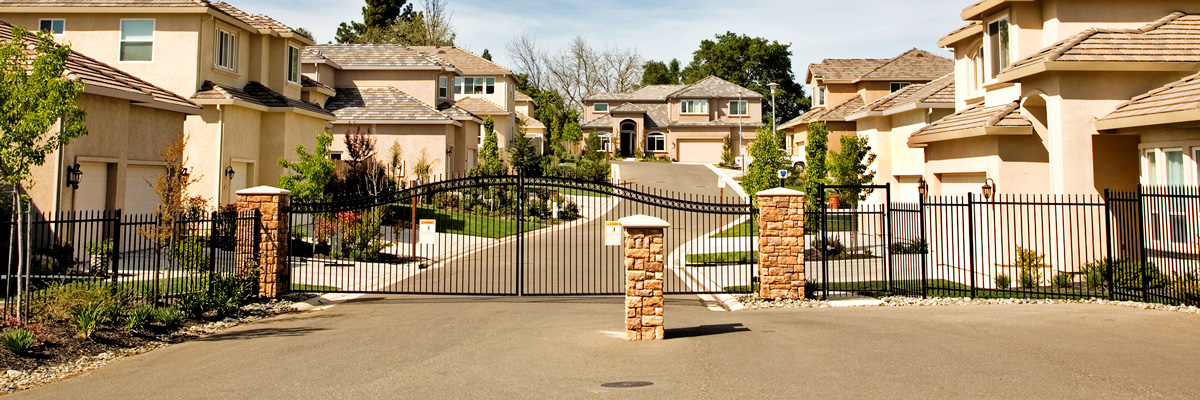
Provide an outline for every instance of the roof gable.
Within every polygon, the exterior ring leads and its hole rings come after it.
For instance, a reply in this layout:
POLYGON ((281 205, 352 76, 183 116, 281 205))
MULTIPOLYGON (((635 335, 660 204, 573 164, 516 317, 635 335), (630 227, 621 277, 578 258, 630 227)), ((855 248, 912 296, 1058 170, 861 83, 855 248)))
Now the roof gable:
POLYGON ((305 62, 320 62, 324 60, 331 60, 343 68, 385 68, 442 69, 448 67, 448 63, 434 59, 422 53, 414 51, 403 45, 395 44, 324 44, 309 46, 304 49, 302 56, 305 62))
POLYGON ((467 75, 513 75, 512 71, 484 58, 463 49, 457 47, 435 46, 408 46, 412 50, 433 57, 443 60, 453 65, 467 75))
POLYGON ((954 65, 952 60, 926 51, 914 48, 890 59, 825 59, 819 64, 810 65, 808 75, 809 82, 814 78, 828 82, 851 83, 862 81, 897 80, 932 80, 953 72, 954 65))
POLYGON ((336 88, 337 94, 326 102, 325 108, 333 113, 341 121, 369 120, 380 121, 423 121, 447 123, 452 121, 451 117, 393 87, 356 87, 352 88, 336 88))
POLYGON ((668 98, 731 98, 735 97, 750 98, 763 98, 761 94, 732 83, 726 80, 710 75, 669 95, 668 98))
POLYGON ((1096 121, 1096 129, 1103 130, 1139 127, 1184 122, 1191 122, 1200 120, 1200 74, 1195 74, 1153 90, 1118 106, 1114 111, 1096 121))

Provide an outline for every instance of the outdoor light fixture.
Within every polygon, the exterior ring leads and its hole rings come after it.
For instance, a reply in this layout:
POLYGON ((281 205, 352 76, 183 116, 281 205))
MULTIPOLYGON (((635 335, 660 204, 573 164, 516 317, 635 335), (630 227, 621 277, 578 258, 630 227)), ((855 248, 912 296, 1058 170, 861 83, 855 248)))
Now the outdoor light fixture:
POLYGON ((925 179, 921 177, 918 182, 917 187, 919 195, 923 198, 927 195, 928 191, 928 185, 925 179))
POLYGON ((65 185, 70 187, 73 189, 78 189, 82 174, 83 174, 78 163, 67 167, 66 172, 66 181, 65 185))
POLYGON ((190 177, 190 172, 188 168, 184 167, 185 168, 181 168, 180 177, 186 180, 190 177))
POLYGON ((982 193, 985 199, 990 201, 990 200, 994 193, 996 189, 996 185, 993 179, 987 178, 984 185, 982 187, 982 193))
POLYGON ((235 170, 231 166, 227 166, 225 170, 224 169, 224 174, 228 179, 232 179, 235 174, 235 170))
POLYGON ((452 154, 453 148, 451 147, 452 148, 447 148, 446 153, 448 155, 452 154))

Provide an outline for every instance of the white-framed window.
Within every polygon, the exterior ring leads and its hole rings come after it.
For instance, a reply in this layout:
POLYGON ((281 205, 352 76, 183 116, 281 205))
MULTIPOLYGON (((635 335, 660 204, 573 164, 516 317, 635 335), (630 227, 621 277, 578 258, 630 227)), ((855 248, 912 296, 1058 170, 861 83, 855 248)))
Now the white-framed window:
POLYGON ((823 86, 819 86, 817 92, 818 90, 818 98, 817 105, 821 105, 821 106, 825 105, 826 101, 826 88, 823 86))
POLYGON ((611 139, 612 135, 608 132, 599 135, 602 145, 602 150, 606 152, 610 151, 611 139))
POLYGON ((438 92, 438 96, 441 98, 448 98, 448 78, 443 76, 444 77, 439 77, 438 92))
POLYGON ((744 100, 734 100, 729 102, 730 110, 729 114, 733 116, 744 116, 748 115, 748 101, 744 100))
POLYGON ((122 19, 120 23, 119 52, 119 60, 127 62, 131 61, 136 62, 148 62, 153 61, 153 54, 155 31, 155 19, 122 19))
POLYGON ((216 66, 232 71, 236 69, 237 47, 237 38, 235 34, 221 29, 217 29, 216 40, 216 66))
POLYGON ((1200 185, 1200 147, 1192 147, 1192 159, 1193 163, 1192 174, 1192 185, 1200 185))
POLYGON ((300 83, 300 51, 298 47, 288 45, 288 58, 287 81, 294 83, 300 83))
POLYGON ((659 132, 653 132, 648 135, 647 143, 646 147, 647 151, 654 152, 658 152, 665 151, 666 147, 665 144, 666 142, 664 133, 659 132))
POLYGON ((495 94, 495 77, 488 78, 478 77, 456 77, 454 83, 454 94, 495 94))
POLYGON ((708 114, 707 105, 707 100, 681 100, 681 114, 708 114))
POLYGON ((62 35, 65 31, 65 19, 40 19, 39 22, 39 31, 48 31, 52 34, 57 35, 62 35))
POLYGON ((1184 152, 1182 148, 1176 148, 1172 149, 1163 149, 1164 171, 1164 183, 1169 186, 1181 186, 1185 185, 1185 172, 1184 152))
POLYGON ((607 112, 609 108, 607 103, 594 103, 592 108, 594 112, 607 112))
POLYGON ((978 91, 982 89, 982 83, 986 80, 984 47, 980 46, 972 57, 973 74, 974 74, 972 81, 972 88, 974 91, 978 91))
POLYGON ((987 34, 987 50, 990 69, 989 77, 993 78, 997 77, 1000 71, 1011 64, 1012 44, 1009 20, 1007 16, 1004 16, 988 23, 986 32, 987 34))
POLYGON ((1160 184, 1158 164, 1158 157, 1156 149, 1149 149, 1144 151, 1143 162, 1143 183, 1147 185, 1154 186, 1160 184))
POLYGON ((334 160, 341 160, 342 158, 342 152, 340 151, 330 151, 329 154, 329 159, 334 160))
POLYGON ((891 82, 890 85, 890 92, 895 92, 900 90, 910 85, 910 82, 891 82))

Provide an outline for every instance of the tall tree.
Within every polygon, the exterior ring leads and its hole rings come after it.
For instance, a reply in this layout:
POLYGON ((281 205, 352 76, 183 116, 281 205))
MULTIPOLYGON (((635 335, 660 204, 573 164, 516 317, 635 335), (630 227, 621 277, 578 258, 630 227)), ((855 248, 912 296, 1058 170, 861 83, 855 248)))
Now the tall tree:
MULTIPOLYGON (((855 135, 840 137, 841 151, 830 154, 828 162, 829 173, 835 185, 859 186, 872 184, 876 172, 869 169, 876 159, 876 155, 872 152, 867 138, 855 135)), ((844 202, 851 206, 856 205, 873 191, 870 189, 841 189, 839 193, 844 202)))
POLYGON ((374 44, 391 44, 445 46, 453 45, 456 35, 456 31, 451 21, 451 13, 447 8, 447 0, 424 0, 422 4, 423 10, 414 12, 412 4, 406 4, 408 0, 370 0, 363 10, 364 22, 350 21, 339 26, 335 39, 339 43, 374 44))
POLYGON ((819 206, 824 195, 820 190, 820 185, 828 182, 828 173, 826 165, 826 160, 828 149, 828 130, 823 123, 809 124, 805 147, 806 155, 805 180, 802 185, 803 191, 806 195, 807 209, 811 212, 820 211, 819 206))
POLYGON ((536 149, 533 145, 531 140, 525 135, 524 127, 518 126, 513 140, 508 149, 509 160, 513 167, 516 168, 518 173, 526 174, 534 171, 539 170, 539 156, 536 149))
POLYGON ((278 161, 278 165, 291 172, 279 178, 279 186, 290 191, 295 202, 315 202, 330 201, 330 196, 326 192, 327 185, 333 180, 335 172, 335 165, 333 160, 329 159, 329 147, 333 141, 333 136, 327 132, 323 132, 317 135, 317 145, 310 154, 303 145, 297 146, 296 151, 299 161, 293 162, 281 157, 278 161))
POLYGON ((481 54, 481 58, 484 58, 485 60, 492 61, 492 56, 489 51, 488 49, 484 49, 483 53, 481 54))
POLYGON ((556 53, 550 54, 542 51, 532 35, 528 32, 508 43, 509 57, 515 61, 517 72, 527 75, 530 82, 540 89, 556 91, 570 109, 582 109, 582 99, 593 94, 603 92, 623 92, 635 88, 642 80, 642 57, 636 49, 615 47, 593 48, 582 35, 576 37, 556 53))
POLYGON ((366 0, 366 6, 362 10, 364 22, 351 21, 340 23, 334 40, 339 43, 362 43, 364 36, 378 36, 384 31, 391 29, 393 25, 401 21, 411 21, 413 13, 412 4, 406 4, 408 0, 366 0))
MULTIPOLYGON (((810 107, 802 86, 795 81, 792 70, 790 45, 768 40, 764 38, 753 38, 731 32, 716 36, 716 40, 703 40, 698 49, 693 54, 693 60, 682 72, 684 83, 693 83, 710 75, 716 76, 764 95, 770 99, 769 83, 778 83, 779 87, 776 93, 777 122, 792 119, 810 107)), ((764 116, 768 116, 769 110, 764 110, 764 116)))
POLYGON ((783 132, 771 130, 768 126, 758 128, 756 138, 750 149, 750 154, 753 159, 749 165, 745 176, 742 182, 748 193, 756 193, 760 191, 780 186, 780 181, 777 174, 779 170, 789 168, 789 163, 786 153, 782 150, 783 132))
POLYGON ((642 86, 653 85, 679 84, 681 80, 680 73, 680 64, 677 59, 673 59, 668 63, 651 60, 646 62, 643 66, 642 86))

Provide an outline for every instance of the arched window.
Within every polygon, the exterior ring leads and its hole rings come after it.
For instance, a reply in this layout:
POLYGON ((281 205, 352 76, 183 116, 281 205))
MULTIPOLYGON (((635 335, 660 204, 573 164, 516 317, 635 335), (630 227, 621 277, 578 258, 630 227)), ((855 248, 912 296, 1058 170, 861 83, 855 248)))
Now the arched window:
POLYGON ((598 135, 601 140, 602 145, 601 149, 606 152, 610 151, 609 147, 611 142, 611 137, 612 137, 611 133, 606 132, 598 135))
POLYGON ((654 152, 658 152, 665 151, 665 135, 660 132, 653 132, 648 135, 648 141, 646 147, 647 151, 654 152))

